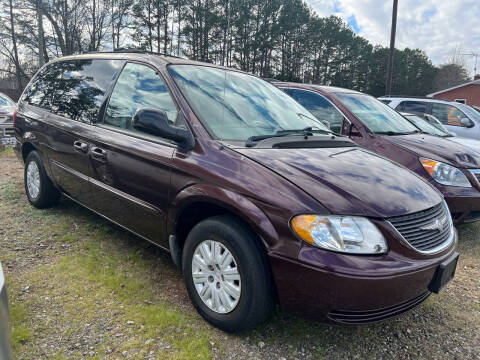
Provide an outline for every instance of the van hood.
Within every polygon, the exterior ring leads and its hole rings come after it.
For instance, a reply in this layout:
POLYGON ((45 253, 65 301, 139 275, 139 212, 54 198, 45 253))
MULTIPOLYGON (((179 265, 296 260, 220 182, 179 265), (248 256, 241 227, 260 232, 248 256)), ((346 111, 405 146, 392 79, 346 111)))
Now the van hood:
POLYGON ((459 143, 443 138, 425 134, 411 134, 413 135, 391 136, 381 136, 386 141, 411 151, 419 155, 419 157, 424 157, 447 163, 456 167, 463 168, 480 168, 480 153, 471 149, 459 143))
POLYGON ((380 157, 360 148, 320 148, 296 149, 242 148, 235 150, 270 169, 288 180, 313 197, 334 214, 364 216, 382 218, 407 214, 427 209, 436 205, 443 199, 436 190, 415 174, 385 158, 380 157))

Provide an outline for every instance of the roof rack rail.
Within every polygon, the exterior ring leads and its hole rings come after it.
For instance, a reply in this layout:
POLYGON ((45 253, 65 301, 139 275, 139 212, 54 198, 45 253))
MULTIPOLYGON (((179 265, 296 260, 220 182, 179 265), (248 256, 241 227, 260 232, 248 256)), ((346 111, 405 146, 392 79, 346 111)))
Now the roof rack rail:
POLYGON ((442 98, 437 98, 425 96, 418 96, 400 95, 382 95, 384 96, 380 96, 380 98, 405 98, 420 99, 439 100, 446 101, 450 102, 450 100, 442 98))
POLYGON ((282 82, 282 80, 280 80, 273 78, 262 78, 262 80, 269 82, 282 82))
POLYGON ((85 52, 85 54, 91 54, 98 53, 96 54, 109 53, 136 53, 154 55, 155 55, 178 58, 185 59, 183 58, 175 55, 167 54, 159 52, 155 52, 143 49, 137 48, 116 48, 116 49, 108 51, 95 51, 85 52))

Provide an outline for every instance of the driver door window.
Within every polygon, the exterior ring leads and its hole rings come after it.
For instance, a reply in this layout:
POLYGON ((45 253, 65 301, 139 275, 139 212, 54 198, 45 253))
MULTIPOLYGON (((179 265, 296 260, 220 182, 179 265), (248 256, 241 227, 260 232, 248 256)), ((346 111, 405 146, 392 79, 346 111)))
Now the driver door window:
POLYGON ((142 108, 152 108, 165 111, 169 120, 173 125, 176 119, 178 111, 176 106, 171 97, 165 84, 156 71, 147 66, 135 63, 127 63, 117 81, 106 109, 104 120, 104 124, 135 132, 143 133, 132 127, 132 118, 136 111, 142 108))
POLYGON ((322 96, 313 92, 295 89, 291 89, 289 93, 293 98, 308 110, 318 119, 323 122, 327 122, 333 132, 341 133, 344 117, 329 101, 322 96))
POLYGON ((468 117, 464 113, 455 107, 450 105, 438 103, 434 103, 432 107, 432 115, 439 119, 442 124, 447 125, 463 127, 465 126, 461 124, 461 119, 468 117))

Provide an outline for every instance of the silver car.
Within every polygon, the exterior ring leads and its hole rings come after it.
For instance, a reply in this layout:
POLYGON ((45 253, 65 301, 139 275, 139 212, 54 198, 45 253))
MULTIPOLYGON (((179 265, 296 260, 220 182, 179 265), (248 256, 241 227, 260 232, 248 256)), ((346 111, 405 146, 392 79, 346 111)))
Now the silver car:
POLYGON ((0 262, 0 359, 5 360, 9 360, 13 359, 10 344, 10 320, 8 304, 7 295, 4 276, 1 264, 0 262))
POLYGON ((0 94, 0 138, 9 136, 13 135, 13 118, 16 107, 15 102, 6 95, 1 93, 0 94))
POLYGON ((480 140, 476 140, 467 138, 461 138, 450 132, 446 128, 438 119, 433 116, 428 114, 424 114, 424 116, 414 114, 404 113, 400 113, 405 117, 412 123, 421 130, 426 133, 443 138, 447 138, 452 141, 459 143, 479 153, 480 153, 480 140))
POLYGON ((433 115, 444 125, 448 132, 452 133, 461 138, 467 138, 480 140, 480 113, 470 106, 461 103, 448 101, 432 98, 408 97, 396 96, 383 96, 378 99, 397 111, 402 112, 415 114, 423 116, 424 114, 433 115))

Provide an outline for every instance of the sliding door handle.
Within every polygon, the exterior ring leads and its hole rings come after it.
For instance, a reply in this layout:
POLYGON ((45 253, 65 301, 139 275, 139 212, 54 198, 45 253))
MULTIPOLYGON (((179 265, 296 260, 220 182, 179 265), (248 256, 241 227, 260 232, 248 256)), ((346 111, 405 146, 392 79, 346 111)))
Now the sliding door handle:
POLYGON ((85 153, 88 151, 88 144, 80 141, 75 141, 73 145, 74 149, 77 151, 85 153))

